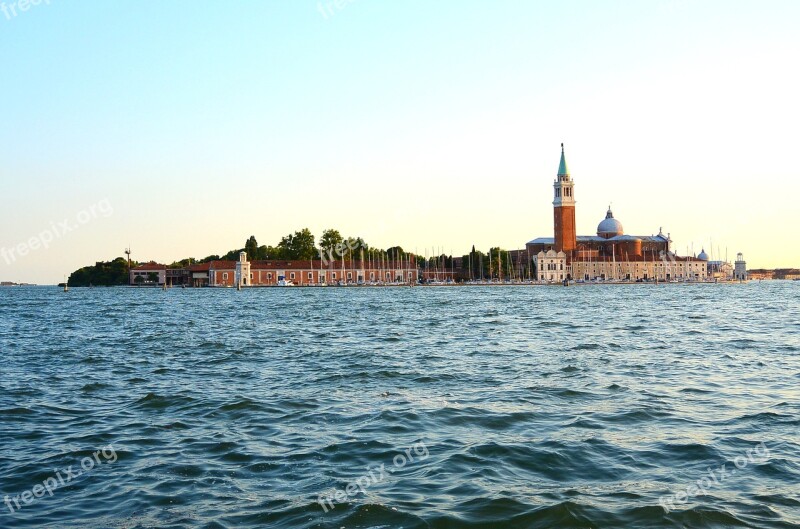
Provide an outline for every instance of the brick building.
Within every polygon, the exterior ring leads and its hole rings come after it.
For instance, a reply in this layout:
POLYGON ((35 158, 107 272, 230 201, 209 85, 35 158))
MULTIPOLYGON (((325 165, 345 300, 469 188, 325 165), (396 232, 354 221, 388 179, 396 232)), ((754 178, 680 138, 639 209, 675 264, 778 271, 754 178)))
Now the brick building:
MULTIPOLYGON (((538 281, 589 280, 601 279, 606 280, 695 280, 706 279, 709 275, 708 257, 704 253, 697 257, 678 257, 670 248, 671 238, 660 229, 657 235, 629 235, 625 233, 621 222, 615 218, 609 205, 605 218, 597 226, 596 235, 577 235, 575 223, 575 185, 567 167, 563 143, 557 177, 554 182, 554 237, 538 237, 526 243, 526 254, 532 256, 536 264, 538 281)), ((719 266, 714 269, 716 278, 727 267, 719 266)), ((731 267, 729 276, 734 274, 731 267)))

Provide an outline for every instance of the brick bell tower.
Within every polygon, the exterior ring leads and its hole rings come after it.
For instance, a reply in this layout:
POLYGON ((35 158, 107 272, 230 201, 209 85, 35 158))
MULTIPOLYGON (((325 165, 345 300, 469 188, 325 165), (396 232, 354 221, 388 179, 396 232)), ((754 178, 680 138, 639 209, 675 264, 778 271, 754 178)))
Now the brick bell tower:
POLYGON ((561 146, 562 151, 557 178, 554 182, 554 249, 568 254, 577 248, 576 234, 574 184, 569 174, 565 158, 563 142, 561 146))

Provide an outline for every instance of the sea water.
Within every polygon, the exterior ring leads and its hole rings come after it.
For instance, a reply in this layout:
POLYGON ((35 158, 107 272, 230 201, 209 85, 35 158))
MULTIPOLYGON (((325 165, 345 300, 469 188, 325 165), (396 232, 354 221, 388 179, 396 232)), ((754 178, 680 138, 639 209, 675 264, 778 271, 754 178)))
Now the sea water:
POLYGON ((800 282, 774 282, 739 284, 590 285, 569 287, 313 288, 223 289, 73 288, 67 293, 55 288, 0 288, 0 498, 0 528, 512 528, 800 527, 800 282))

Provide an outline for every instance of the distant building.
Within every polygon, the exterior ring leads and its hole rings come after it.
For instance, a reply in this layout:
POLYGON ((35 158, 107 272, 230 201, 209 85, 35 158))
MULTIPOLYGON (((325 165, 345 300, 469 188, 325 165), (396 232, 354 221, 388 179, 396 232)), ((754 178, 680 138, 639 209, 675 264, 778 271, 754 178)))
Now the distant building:
POLYGON ((167 269, 166 265, 161 264, 151 261, 151 262, 140 265, 130 270, 130 285, 165 285, 167 276, 167 269))
POLYGON ((741 281, 746 281, 748 278, 746 267, 746 263, 744 259, 743 255, 740 251, 737 255, 734 268, 734 279, 741 281))
MULTIPOLYGON (((386 262, 382 265, 365 261, 352 260, 324 262, 320 259, 295 261, 283 260, 263 260, 249 261, 245 252, 241 252, 238 261, 217 260, 193 265, 183 269, 175 269, 174 277, 186 278, 186 286, 195 287, 229 287, 274 286, 290 283, 298 286, 340 284, 391 283, 417 282, 420 277, 415 262, 406 260, 394 262, 386 262)), ((156 267, 148 265, 134 269, 140 275, 156 271, 156 267)), ((132 285, 134 276, 132 271, 132 285)))
POLYGON ((725 275, 732 276, 733 271, 729 264, 717 262, 709 264, 704 251, 697 257, 681 257, 671 251, 669 234, 665 235, 660 228, 657 235, 625 235, 622 223, 614 217, 610 205, 605 216, 597 226, 596 235, 578 236, 575 224, 575 184, 569 172, 562 143, 561 157, 557 176, 554 182, 554 237, 537 237, 526 244, 526 254, 535 257, 537 278, 541 281, 562 281, 566 279, 593 280, 698 280, 725 275))
POLYGON ((788 269, 783 275, 783 279, 790 280, 800 280, 800 270, 796 269, 788 269))
POLYGON ((747 272, 749 279, 754 280, 770 280, 774 279, 774 275, 775 271, 766 269, 754 269, 747 272))

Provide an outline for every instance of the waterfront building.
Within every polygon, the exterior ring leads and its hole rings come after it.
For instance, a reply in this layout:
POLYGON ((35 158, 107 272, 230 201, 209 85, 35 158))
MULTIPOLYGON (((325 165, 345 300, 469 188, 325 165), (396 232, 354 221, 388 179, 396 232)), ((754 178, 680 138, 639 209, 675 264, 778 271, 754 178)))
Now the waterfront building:
POLYGON ((418 281, 419 273, 413 260, 389 261, 378 263, 365 260, 324 261, 319 259, 294 261, 286 260, 259 260, 249 261, 245 252, 241 252, 238 261, 217 260, 190 266, 187 271, 190 275, 190 281, 186 286, 199 287, 243 287, 276 286, 290 283, 300 286, 317 286, 347 284, 390 283, 406 283, 418 281))
POLYGON ((734 279, 741 281, 745 281, 748 279, 747 274, 746 263, 744 259, 743 255, 740 251, 737 255, 735 263, 734 272, 734 279))
POLYGON ((748 279, 753 280, 770 280, 775 279, 775 270, 765 269, 754 269, 747 271, 748 279))
POLYGON ((218 260, 193 265, 183 268, 169 268, 157 263, 147 263, 131 270, 130 285, 149 284, 196 287, 228 287, 275 286, 290 283, 301 286, 319 286, 344 284, 399 283, 418 282, 419 272, 414 261, 407 259, 394 261, 372 262, 365 260, 324 261, 319 259, 294 261, 284 260, 263 260, 249 261, 245 252, 241 252, 238 261, 218 260))
POLYGON ((553 184, 554 232, 553 237, 538 237, 526 243, 526 254, 534 256, 537 280, 542 281, 584 280, 668 281, 673 280, 703 280, 709 278, 729 278, 733 276, 733 270, 729 263, 709 262, 705 252, 696 257, 679 257, 671 248, 672 241, 669 234, 664 234, 661 227, 656 235, 630 235, 625 233, 622 223, 615 217, 610 206, 597 227, 596 235, 577 235, 575 223, 575 183, 569 172, 562 143, 558 173, 553 184))
POLYGON ((146 284, 153 285, 165 285, 167 278, 167 266, 151 261, 130 269, 129 274, 130 285, 137 285, 146 284))
POLYGON ((752 280, 800 280, 800 269, 790 269, 784 268, 782 269, 755 269, 747 271, 747 279, 752 280))

